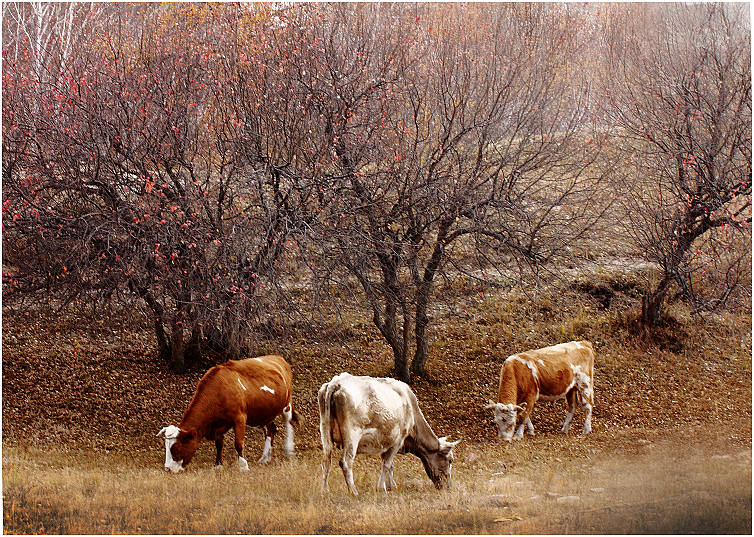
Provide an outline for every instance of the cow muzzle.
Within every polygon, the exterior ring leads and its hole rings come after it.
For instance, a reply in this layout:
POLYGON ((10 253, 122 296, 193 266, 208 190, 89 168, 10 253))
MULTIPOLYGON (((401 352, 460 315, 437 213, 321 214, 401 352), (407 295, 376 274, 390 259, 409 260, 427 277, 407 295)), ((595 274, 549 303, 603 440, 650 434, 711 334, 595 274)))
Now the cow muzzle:
POLYGON ((183 466, 182 461, 174 462, 176 461, 170 461, 170 463, 166 463, 164 468, 166 472, 178 473, 184 470, 183 466))

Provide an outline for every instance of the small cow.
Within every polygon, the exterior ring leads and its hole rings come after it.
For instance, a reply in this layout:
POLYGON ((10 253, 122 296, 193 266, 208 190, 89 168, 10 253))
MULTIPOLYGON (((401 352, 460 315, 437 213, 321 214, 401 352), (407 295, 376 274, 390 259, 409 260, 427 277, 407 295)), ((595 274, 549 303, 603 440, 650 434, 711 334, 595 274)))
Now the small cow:
POLYGON ((328 491, 328 479, 331 467, 334 447, 343 447, 343 454, 340 463, 349 491, 355 496, 359 494, 354 484, 352 466, 356 453, 381 456, 383 463, 376 490, 392 490, 396 486, 393 476, 393 460, 396 453, 412 453, 421 459, 427 474, 438 489, 450 484, 453 457, 452 449, 458 442, 448 442, 445 437, 436 437, 419 408, 417 398, 407 384, 390 378, 376 378, 342 373, 320 387, 318 394, 321 439, 323 448, 323 489, 328 491))
POLYGON ((562 428, 562 432, 568 432, 577 402, 585 409, 584 434, 591 432, 591 418, 593 403, 593 382, 594 350, 590 341, 574 341, 511 355, 502 365, 497 403, 490 401, 485 408, 494 410, 494 420, 498 428, 498 437, 507 441, 521 438, 525 427, 529 434, 534 435, 534 429, 530 417, 537 400, 549 401, 566 398, 568 413, 562 428), (514 436, 517 417, 520 418, 520 424, 514 436))
POLYGON ((298 423, 298 414, 292 407, 292 373, 289 365, 280 355, 270 355, 236 361, 232 360, 209 369, 198 383, 196 391, 178 426, 173 424, 160 430, 157 436, 164 436, 166 453, 165 469, 176 473, 184 469, 192 459, 200 441, 205 438, 216 443, 216 468, 222 467, 223 435, 232 427, 235 434, 235 448, 238 455, 238 466, 241 471, 249 471, 249 465, 243 457, 244 432, 247 426, 265 428, 266 438, 263 453, 258 462, 262 463, 270 461, 276 427, 273 420, 280 414, 284 416, 286 431, 285 452, 287 456, 293 456, 294 444, 292 423, 298 423))

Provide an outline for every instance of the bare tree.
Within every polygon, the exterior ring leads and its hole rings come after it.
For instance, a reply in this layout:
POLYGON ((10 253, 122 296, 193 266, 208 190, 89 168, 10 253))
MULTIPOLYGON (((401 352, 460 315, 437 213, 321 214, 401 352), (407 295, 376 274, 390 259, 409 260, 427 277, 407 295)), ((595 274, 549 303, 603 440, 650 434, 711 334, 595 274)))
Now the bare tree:
POLYGON ((5 63, 3 94, 3 183, 4 265, 11 268, 4 279, 6 299, 56 301, 64 305, 76 299, 119 299, 144 304, 153 320, 160 354, 178 371, 197 363, 204 347, 213 347, 234 357, 247 346, 250 326, 264 309, 262 302, 275 299, 268 277, 284 254, 292 228, 289 219, 298 192, 282 193, 273 183, 274 176, 249 164, 238 153, 233 137, 238 134, 237 117, 224 109, 228 79, 217 75, 230 72, 221 50, 245 14, 235 6, 176 6, 144 6, 140 25, 124 25, 118 16, 76 46, 75 58, 61 76, 38 78, 32 56, 5 63))
POLYGON ((315 270, 324 279, 335 279, 354 292, 393 351, 395 376, 404 380, 425 374, 430 338, 430 315, 436 278, 462 267, 454 245, 464 241, 472 244, 484 266, 505 270, 514 258, 527 267, 539 267, 568 251, 567 247, 589 230, 600 211, 595 208, 594 189, 602 177, 594 162, 600 146, 581 128, 588 89, 580 85, 572 60, 578 50, 577 20, 567 9, 547 6, 488 6, 427 8, 415 6, 337 7, 314 32, 315 52, 308 59, 307 71, 317 74, 300 82, 323 128, 318 131, 333 155, 322 176, 326 204, 314 235, 320 247, 315 270))
POLYGON ((628 164, 624 179, 622 200, 627 217, 624 232, 641 256, 660 267, 659 280, 644 296, 642 319, 648 326, 660 321, 664 304, 673 284, 699 310, 722 306, 738 286, 750 289, 751 157, 751 50, 748 8, 733 4, 625 6, 616 10, 607 29, 608 77, 604 82, 608 119, 614 126, 628 164), (712 273, 717 281, 705 286, 712 273))

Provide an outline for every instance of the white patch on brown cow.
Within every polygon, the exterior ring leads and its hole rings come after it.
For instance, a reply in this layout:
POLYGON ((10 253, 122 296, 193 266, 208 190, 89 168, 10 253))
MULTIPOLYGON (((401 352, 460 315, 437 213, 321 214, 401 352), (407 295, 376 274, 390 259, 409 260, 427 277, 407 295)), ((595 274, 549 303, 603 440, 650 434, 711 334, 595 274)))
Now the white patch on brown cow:
POLYGON ((522 359, 519 355, 512 355, 507 359, 510 360, 518 361, 527 366, 531 371, 534 378, 538 380, 538 371, 536 365, 530 361, 522 359))
POLYGON ((241 380, 239 376, 238 379, 237 377, 238 382, 245 392, 247 389, 241 380))
POLYGON ((268 385, 264 385, 260 387, 260 390, 265 391, 267 391, 272 394, 275 394, 275 391, 267 386, 268 385))
POLYGON ((578 385, 578 388, 583 394, 587 399, 591 399, 592 395, 591 383, 588 374, 584 372, 582 367, 580 365, 572 366, 572 368, 575 379, 575 381, 578 385))

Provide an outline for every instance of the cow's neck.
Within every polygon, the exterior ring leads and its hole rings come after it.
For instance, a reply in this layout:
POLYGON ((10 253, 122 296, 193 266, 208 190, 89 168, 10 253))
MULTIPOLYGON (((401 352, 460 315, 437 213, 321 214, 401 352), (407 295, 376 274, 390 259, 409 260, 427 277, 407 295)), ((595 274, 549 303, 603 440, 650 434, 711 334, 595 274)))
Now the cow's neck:
POLYGON ((503 370, 500 381, 498 398, 498 402, 504 404, 518 404, 518 399, 517 380, 516 382, 514 367, 510 367, 509 364, 505 364, 503 370))
POLYGON ((180 428, 186 430, 195 430, 199 438, 203 438, 207 430, 207 425, 205 417, 204 419, 205 414, 200 407, 201 405, 195 396, 184 413, 183 417, 180 424, 180 428))
POLYGON ((437 452, 440 446, 439 440, 433 432, 429 425, 424 418, 420 410, 415 417, 415 423, 404 444, 404 450, 417 456, 426 464, 426 458, 430 455, 437 452))

